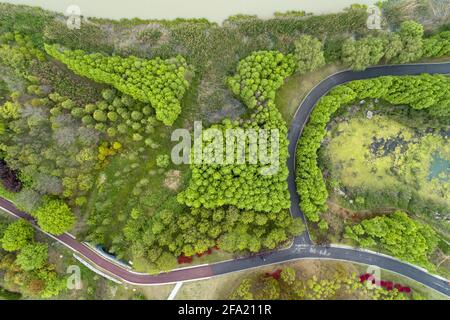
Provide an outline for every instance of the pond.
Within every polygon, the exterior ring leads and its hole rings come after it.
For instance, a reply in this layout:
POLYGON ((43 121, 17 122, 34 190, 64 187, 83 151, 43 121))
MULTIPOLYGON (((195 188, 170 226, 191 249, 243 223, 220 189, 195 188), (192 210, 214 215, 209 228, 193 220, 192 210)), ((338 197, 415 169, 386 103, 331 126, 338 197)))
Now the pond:
POLYGON ((446 179, 440 179, 446 181, 447 181, 450 174, 450 162, 443 158, 437 153, 432 154, 432 159, 429 172, 429 177, 428 175, 429 180, 433 179, 434 178, 439 178, 442 173, 448 178, 446 179))
POLYGON ((70 5, 77 5, 81 10, 81 14, 85 16, 116 19, 125 18, 160 19, 191 18, 206 18, 212 21, 220 23, 231 15, 240 14, 250 14, 257 15, 262 18, 269 18, 275 11, 282 12, 292 10, 303 11, 315 13, 323 13, 338 12, 354 3, 369 4, 374 4, 377 0, 128 0, 125 2, 121 1, 91 0, 2 0, 2 2, 39 6, 45 9, 64 13, 70 5))

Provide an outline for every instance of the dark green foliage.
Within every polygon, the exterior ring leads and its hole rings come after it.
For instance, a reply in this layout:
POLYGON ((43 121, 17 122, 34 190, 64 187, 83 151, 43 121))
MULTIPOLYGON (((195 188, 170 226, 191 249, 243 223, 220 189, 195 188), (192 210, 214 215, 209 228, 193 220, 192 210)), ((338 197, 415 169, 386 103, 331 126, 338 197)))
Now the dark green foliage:
POLYGON ((16 292, 9 291, 1 287, 0 288, 0 299, 11 300, 18 300, 21 298, 21 294, 16 292))
POLYGON ((16 251, 21 249, 31 242, 34 236, 34 230, 31 224, 26 221, 21 219, 14 222, 8 225, 6 229, 3 231, 3 235, 1 239, 1 244, 3 249, 7 251, 16 251))
MULTIPOLYGON (((376 65, 383 57, 386 62, 401 63, 405 63, 417 61, 422 57, 436 57, 448 55, 450 51, 450 31, 444 31, 436 35, 429 38, 423 38, 423 26, 413 21, 406 21, 401 24, 399 31, 395 33, 390 33, 376 37, 372 36, 367 37, 357 40, 351 39, 347 39, 342 46, 342 61, 355 70, 362 70, 371 65, 376 65)), ((326 47, 326 52, 329 52, 328 56, 338 56, 337 49, 332 47, 339 45, 331 43, 329 48, 326 47)))
POLYGON ((394 61, 398 63, 405 63, 418 60, 422 55, 422 51, 423 39, 422 41, 423 33, 423 26, 413 21, 405 21, 400 25, 399 35, 402 41, 403 47, 398 56, 394 61))
POLYGON ((22 296, 29 298, 49 298, 57 295, 66 288, 66 280, 58 275, 55 271, 55 266, 48 263, 48 245, 42 243, 34 242, 34 230, 30 223, 21 219, 8 224, 0 216, 0 236, 2 245, 0 248, 0 271, 2 275, 2 287, 0 287, 0 299, 18 299, 22 296))
POLYGON ((295 57, 297 61, 297 72, 304 73, 313 71, 325 65, 325 60, 324 55, 322 49, 322 43, 317 39, 307 35, 302 35, 295 43, 295 57))
POLYGON ((88 22, 86 20, 82 20, 79 28, 69 29, 66 24, 66 19, 62 20, 58 19, 53 19, 52 21, 48 22, 45 28, 45 43, 56 43, 75 50, 79 49, 83 50, 107 53, 111 53, 115 47, 108 41, 108 33, 97 24, 88 22))
MULTIPOLYGON (((233 164, 215 165, 204 163, 191 165, 192 171, 192 178, 187 190, 179 194, 178 200, 187 205, 196 208, 203 206, 207 208, 214 208, 226 205, 234 205, 241 209, 254 210, 268 212, 278 212, 283 209, 289 208, 289 195, 286 182, 288 171, 285 165, 288 155, 287 151, 286 126, 274 103, 276 91, 283 83, 284 78, 293 73, 295 66, 295 61, 291 55, 285 56, 278 52, 264 51, 254 53, 239 63, 236 75, 227 79, 232 91, 241 98, 252 112, 250 119, 239 124, 227 120, 221 124, 212 127, 222 131, 239 128, 256 130, 260 129, 279 129, 279 166, 273 174, 266 174, 262 170, 268 165, 259 161, 255 164, 251 164, 247 158, 244 164, 236 163, 236 157, 233 164)), ((234 152, 238 152, 237 145, 234 152)), ((248 144, 247 140, 243 143, 248 144)))
POLYGON ((40 207, 36 211, 32 213, 34 217, 36 217, 38 223, 41 229, 45 231, 55 235, 59 235, 64 233, 72 228, 75 222, 75 217, 69 207, 63 201, 59 200, 48 200, 40 207))
POLYGON ((99 99, 103 86, 88 80, 85 78, 76 76, 62 64, 57 64, 52 61, 43 61, 39 63, 34 63, 31 67, 31 72, 38 76, 41 84, 52 87, 54 91, 59 93, 61 95, 69 98, 78 104, 82 105, 83 104, 92 103, 99 99))

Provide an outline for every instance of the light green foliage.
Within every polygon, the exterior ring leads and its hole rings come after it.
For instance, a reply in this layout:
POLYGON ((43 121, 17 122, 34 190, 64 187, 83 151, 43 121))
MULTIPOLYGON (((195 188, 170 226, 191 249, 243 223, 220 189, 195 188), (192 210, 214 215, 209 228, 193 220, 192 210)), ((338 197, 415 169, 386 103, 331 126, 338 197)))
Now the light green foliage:
MULTIPOLYGON (((228 252, 257 252, 263 248, 272 249, 285 242, 291 237, 302 232, 304 228, 299 219, 293 219, 285 208, 289 208, 289 198, 286 182, 288 172, 284 165, 287 159, 286 126, 275 106, 273 100, 277 88, 282 85, 284 77, 294 71, 295 63, 291 56, 287 57, 277 52, 257 52, 239 66, 247 69, 229 80, 230 83, 242 83, 243 92, 253 92, 253 99, 246 100, 254 102, 251 119, 247 121, 237 122, 226 121, 213 127, 223 130, 240 127, 247 128, 279 128, 282 148, 280 152, 280 169, 274 176, 264 176, 260 174, 261 165, 227 165, 223 166, 193 165, 193 172, 191 182, 187 190, 177 197, 180 201, 191 206, 189 210, 159 210, 150 217, 145 212, 134 208, 124 228, 124 238, 117 236, 110 250, 120 255, 124 253, 120 248, 123 242, 128 243, 134 262, 149 272, 156 272, 162 269, 166 270, 172 266, 176 256, 182 254, 189 256, 203 252, 217 245, 228 252), (262 195, 255 199, 251 194, 256 192, 262 195), (254 79, 247 79, 252 73, 256 73, 254 79), (251 209, 239 211, 236 207, 251 209)), ((96 232, 90 239, 100 242, 104 241, 103 235, 96 232)), ((158 167, 167 160, 167 155, 161 155, 156 158, 158 167)), ((154 140, 147 137, 145 144, 153 148, 154 140)), ((144 110, 141 114, 134 114, 132 118, 138 118, 149 113, 144 110)), ((113 95, 105 93, 104 98, 114 100, 113 95)), ((102 224, 108 224, 109 220, 106 216, 102 224)))
POLYGON ((422 51, 423 39, 422 41, 423 33, 423 26, 413 21, 409 20, 402 23, 400 27, 399 34, 402 40, 403 47, 398 56, 394 61, 400 63, 405 63, 415 61, 419 59, 422 55, 422 51))
POLYGON ((42 268, 47 262, 48 256, 48 247, 46 244, 38 243, 33 243, 27 245, 21 249, 17 256, 16 261, 20 268, 25 271, 29 271, 42 268))
POLYGON ((445 31, 424 40, 423 45, 423 56, 428 57, 438 57, 448 55, 450 54, 450 29, 449 31, 445 31))
POLYGON ((325 60, 322 48, 322 43, 317 39, 311 36, 307 35, 303 35, 294 43, 295 47, 295 57, 297 61, 297 71, 301 73, 305 73, 316 70, 325 65, 325 60))
POLYGON ((5 33, 0 35, 0 62, 12 68, 17 75, 21 76, 25 76, 29 75, 29 68, 35 59, 41 62, 45 59, 44 53, 34 47, 30 37, 22 35, 18 33, 5 33))
POLYGON ((311 277, 300 276, 297 280, 295 269, 288 267, 284 267, 281 272, 280 280, 277 280, 264 274, 259 274, 254 278, 247 278, 242 280, 238 287, 234 289, 229 298, 233 300, 250 300, 257 299, 262 300, 269 299, 292 300, 339 300, 343 299, 384 300, 398 300, 419 299, 423 297, 415 291, 412 295, 401 293, 396 289, 389 291, 379 287, 370 288, 364 284, 360 282, 356 274, 339 271, 328 273, 323 277, 319 278, 315 275, 311 277))
POLYGON ((163 154, 159 155, 158 155, 156 159, 156 165, 161 168, 166 168, 168 167, 170 163, 170 159, 169 155, 163 154))
POLYGON ((450 93, 448 89, 450 86, 450 78, 442 75, 434 75, 425 74, 418 76, 382 77, 376 79, 356 81, 352 82, 349 87, 356 92, 359 99, 372 98, 380 98, 385 100, 392 104, 410 105, 415 110, 426 109, 432 116, 444 118, 450 116, 450 93))
MULTIPOLYGON (((178 195, 178 200, 187 205, 196 208, 203 206, 207 208, 214 208, 225 205, 234 205, 241 209, 254 210, 268 212, 279 212, 283 209, 289 208, 289 194, 286 181, 288 175, 288 171, 285 165, 288 155, 287 148, 288 142, 286 138, 287 130, 286 125, 274 103, 276 91, 283 83, 284 78, 291 74, 295 68, 295 61, 291 55, 285 56, 279 52, 269 51, 262 51, 254 53, 240 62, 237 69, 237 74, 229 78, 228 82, 233 92, 243 100, 252 112, 249 120, 238 123, 225 120, 219 125, 212 126, 225 133, 227 129, 254 129, 258 134, 258 129, 279 129, 279 155, 278 159, 279 167, 271 174, 264 174, 264 169, 269 165, 262 163, 259 158, 257 164, 250 164, 247 156, 244 164, 227 164, 216 166, 208 164, 191 164, 192 176, 188 189, 178 195)), ((271 138, 269 133, 268 142, 270 151, 271 138)), ((238 153, 238 148, 235 144, 235 152, 238 153)))
POLYGON ((180 101, 189 85, 188 81, 185 79, 187 67, 185 60, 180 56, 168 60, 164 60, 157 58, 150 60, 143 59, 131 56, 124 58, 117 56, 108 57, 99 53, 91 54, 87 54, 81 50, 72 51, 61 48, 55 45, 50 45, 46 44, 45 49, 48 54, 64 63, 72 70, 76 73, 92 79, 95 81, 112 85, 118 90, 140 101, 150 103, 152 107, 156 110, 156 118, 167 125, 172 125, 180 113, 181 109, 180 101))
POLYGON ((436 269, 428 260, 428 256, 433 252, 436 247, 438 240, 436 233, 427 225, 417 222, 410 218, 405 212, 397 211, 391 215, 381 216, 370 219, 363 220, 357 229, 351 226, 347 226, 345 232, 345 237, 353 240, 358 244, 364 247, 376 247, 377 244, 382 249, 399 258, 425 267, 430 270, 436 269))
POLYGON ((19 118, 20 114, 20 104, 17 102, 6 101, 1 107, 0 110, 0 115, 3 119, 8 120, 14 120, 19 118))
POLYGON ((325 134, 325 128, 330 119, 332 114, 343 104, 347 103, 355 99, 356 95, 354 91, 345 86, 341 86, 336 88, 327 95, 321 98, 313 111, 298 143, 296 163, 297 169, 296 184, 297 182, 297 190, 300 196, 300 205, 307 218, 314 222, 318 222, 320 212, 326 211, 326 200, 328 195, 321 171, 317 164, 317 151, 325 134))
POLYGON ((367 67, 371 65, 376 65, 384 55, 384 47, 382 39, 373 37, 368 37, 360 40, 347 40, 343 45, 342 51, 343 57, 343 62, 349 65, 352 69, 357 70, 363 70, 367 67))
POLYGON ((251 109, 274 101, 276 92, 283 84, 284 79, 295 71, 295 58, 291 55, 286 56, 279 52, 275 51, 261 51, 253 53, 238 63, 237 72, 234 76, 228 78, 228 83, 233 93, 241 98, 245 103, 247 107, 251 109))
POLYGON ((299 141, 297 151, 297 187, 300 197, 300 205, 308 219, 314 222, 318 222, 320 213, 325 211, 328 194, 320 169, 317 164, 317 152, 326 133, 326 126, 334 112, 341 106, 358 99, 373 98, 383 99, 393 104, 408 104, 414 109, 426 109, 431 116, 444 118, 448 116, 450 111, 450 101, 449 78, 441 75, 424 75, 418 76, 383 77, 365 80, 358 80, 335 88, 327 95, 321 98, 312 113, 299 141))
POLYGON ((21 249, 31 242, 34 236, 34 230, 30 223, 24 220, 20 219, 8 225, 8 226, 5 230, 1 239, 2 248, 7 251, 16 251, 21 249))
POLYGON ((72 228, 75 222, 75 217, 70 209, 67 204, 60 200, 48 200, 32 214, 36 217, 39 225, 43 230, 52 234, 59 235, 64 233, 72 228))

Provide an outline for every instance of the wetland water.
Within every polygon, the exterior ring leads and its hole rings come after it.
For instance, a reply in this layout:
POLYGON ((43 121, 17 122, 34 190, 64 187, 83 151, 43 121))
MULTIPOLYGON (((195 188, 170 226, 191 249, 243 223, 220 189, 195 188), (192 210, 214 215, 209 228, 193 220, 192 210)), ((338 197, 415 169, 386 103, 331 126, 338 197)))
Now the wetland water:
POLYGON ((158 19, 193 18, 207 18, 208 20, 220 23, 231 15, 240 14, 250 14, 257 15, 262 18, 267 18, 272 16, 275 11, 283 12, 293 10, 311 12, 316 14, 323 13, 338 12, 354 3, 367 4, 374 4, 377 0, 130 0, 124 1, 112 0, 5 0, 0 0, 0 2, 38 6, 50 10, 64 13, 70 5, 76 5, 80 7, 82 15, 86 16, 116 19, 127 18, 158 19))

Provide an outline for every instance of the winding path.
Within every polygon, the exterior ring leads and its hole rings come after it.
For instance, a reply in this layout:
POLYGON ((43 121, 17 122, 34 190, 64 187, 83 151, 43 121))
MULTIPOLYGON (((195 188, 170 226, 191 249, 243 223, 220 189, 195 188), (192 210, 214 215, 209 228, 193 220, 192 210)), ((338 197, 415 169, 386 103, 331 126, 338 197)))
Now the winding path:
MULTIPOLYGON (((365 250, 340 246, 330 246, 326 247, 313 245, 307 231, 305 233, 295 238, 291 247, 273 252, 206 265, 194 266, 152 276, 147 274, 134 272, 104 257, 86 245, 77 241, 74 237, 67 233, 60 236, 49 235, 69 248, 100 270, 108 273, 130 284, 143 285, 150 285, 174 283, 182 281, 197 280, 246 269, 298 259, 319 259, 340 260, 378 266, 383 269, 389 270, 417 281, 437 291, 450 297, 450 285, 447 279, 433 275, 420 268, 388 256, 365 250)), ((291 212, 293 216, 300 217, 306 222, 303 214, 299 206, 299 197, 296 190, 295 179, 295 158, 297 142, 313 108, 320 97, 324 95, 335 86, 354 80, 390 75, 415 75, 424 73, 437 74, 435 73, 450 74, 450 62, 445 63, 381 66, 371 67, 362 72, 346 71, 339 72, 328 77, 313 88, 299 106, 295 115, 288 133, 289 142, 289 155, 288 164, 289 172, 288 183, 291 200, 291 212)), ((29 220, 36 226, 32 217, 28 214, 20 211, 8 200, 0 198, 0 208, 16 217, 29 220)))

